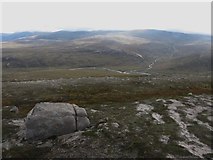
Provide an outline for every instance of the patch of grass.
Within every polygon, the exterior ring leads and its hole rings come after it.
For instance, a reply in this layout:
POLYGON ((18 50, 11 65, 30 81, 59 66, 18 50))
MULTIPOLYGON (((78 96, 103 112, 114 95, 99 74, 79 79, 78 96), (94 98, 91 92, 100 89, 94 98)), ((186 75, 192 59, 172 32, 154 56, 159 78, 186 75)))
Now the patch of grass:
POLYGON ((3 150, 3 158, 40 158, 45 156, 45 155, 52 149, 47 147, 43 148, 37 148, 33 146, 29 145, 27 146, 23 146, 17 147, 19 146, 14 147, 9 150, 3 150))
POLYGON ((191 126, 189 126, 187 127, 189 131, 199 138, 201 142, 208 145, 208 146, 212 146, 212 139, 213 141, 212 136, 213 132, 208 129, 205 127, 201 125, 195 124, 191 126))
POLYGON ((93 130, 90 130, 83 132, 82 135, 92 137, 97 137, 97 135, 95 131, 93 130))
POLYGON ((140 77, 140 75, 134 74, 132 74, 128 75, 112 71, 107 70, 100 68, 95 69, 91 68, 85 68, 73 70, 74 69, 54 69, 56 68, 51 69, 47 69, 41 68, 35 69, 31 68, 33 69, 21 69, 19 70, 15 69, 11 69, 3 70, 3 76, 2 74, 3 80, 3 82, 14 81, 23 81, 50 80, 58 79, 62 78, 66 79, 73 78, 92 77, 108 77, 106 76, 113 77, 140 77))
POLYGON ((19 127, 18 126, 10 125, 5 122, 3 122, 2 125, 2 139, 5 140, 10 139, 11 136, 15 134, 18 130, 19 127))
POLYGON ((167 154, 169 154, 173 155, 178 158, 178 157, 183 158, 190 158, 188 159, 193 158, 198 158, 196 157, 189 152, 184 148, 178 145, 177 142, 172 142, 168 144, 163 146, 163 150, 167 152, 167 154))
POLYGON ((213 155, 213 153, 208 153, 210 154, 205 154, 204 157, 205 159, 210 160, 212 159, 213 155))

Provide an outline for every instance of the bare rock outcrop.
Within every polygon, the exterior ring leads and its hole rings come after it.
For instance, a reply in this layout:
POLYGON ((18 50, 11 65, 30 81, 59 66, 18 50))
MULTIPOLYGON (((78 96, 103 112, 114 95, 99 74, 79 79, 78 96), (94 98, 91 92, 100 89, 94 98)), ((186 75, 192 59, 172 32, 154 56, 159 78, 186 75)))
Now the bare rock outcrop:
POLYGON ((87 119, 87 114, 85 109, 77 106, 78 105, 66 103, 56 103, 42 102, 44 103, 40 103, 36 104, 34 108, 28 113, 25 124, 26 126, 26 139, 29 140, 40 140, 55 136, 58 136, 75 132, 76 131, 83 130, 89 126, 90 122, 88 118, 87 119))

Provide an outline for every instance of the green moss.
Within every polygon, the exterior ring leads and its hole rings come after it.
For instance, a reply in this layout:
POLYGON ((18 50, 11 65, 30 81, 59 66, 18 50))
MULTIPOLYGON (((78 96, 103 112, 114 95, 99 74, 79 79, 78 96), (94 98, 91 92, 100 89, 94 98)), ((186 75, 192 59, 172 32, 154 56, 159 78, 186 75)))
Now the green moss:
POLYGON ((97 137, 97 135, 95 131, 93 130, 88 130, 90 131, 86 131, 82 133, 82 135, 92 137, 97 137))

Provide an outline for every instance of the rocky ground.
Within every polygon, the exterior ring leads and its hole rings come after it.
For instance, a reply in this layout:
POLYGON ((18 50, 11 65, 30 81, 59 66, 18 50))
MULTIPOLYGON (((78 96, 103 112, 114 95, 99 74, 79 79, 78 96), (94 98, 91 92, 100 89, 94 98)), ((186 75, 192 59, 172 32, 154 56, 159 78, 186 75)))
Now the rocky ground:
POLYGON ((52 137, 46 140, 40 141, 29 142, 25 140, 25 136, 24 117, 18 115, 22 113, 10 112, 11 106, 4 106, 2 109, 3 115, 11 115, 3 117, 3 141, 2 145, 4 158, 21 158, 25 157, 44 158, 80 158, 95 158, 99 157, 116 158, 120 157, 127 158, 147 157, 185 158, 212 158, 213 154, 211 146, 213 126, 212 101, 212 96, 204 94, 198 95, 188 94, 188 96, 180 96, 172 99, 166 98, 160 99, 152 98, 144 100, 125 103, 115 103, 93 104, 83 105, 87 112, 92 125, 85 130, 57 137, 52 137))

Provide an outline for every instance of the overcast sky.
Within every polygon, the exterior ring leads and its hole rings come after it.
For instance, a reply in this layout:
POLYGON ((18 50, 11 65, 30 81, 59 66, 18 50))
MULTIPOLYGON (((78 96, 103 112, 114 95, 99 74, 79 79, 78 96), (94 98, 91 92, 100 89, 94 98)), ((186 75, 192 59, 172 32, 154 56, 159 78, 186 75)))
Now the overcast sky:
POLYGON ((129 30, 136 29, 152 29, 173 30, 185 32, 192 32, 210 34, 211 32, 211 4, 208 2, 181 2, 177 3, 161 2, 139 2, 129 3, 119 2, 115 3, 111 2, 106 3, 88 2, 84 2, 78 3, 74 2, 70 3, 63 2, 55 3, 48 2, 44 3, 40 2, 34 3, 18 2, 20 3, 3 3, 2 8, 2 22, 3 32, 32 31, 54 31, 62 29, 68 30, 75 29, 102 29, 100 30, 115 29, 129 30))

